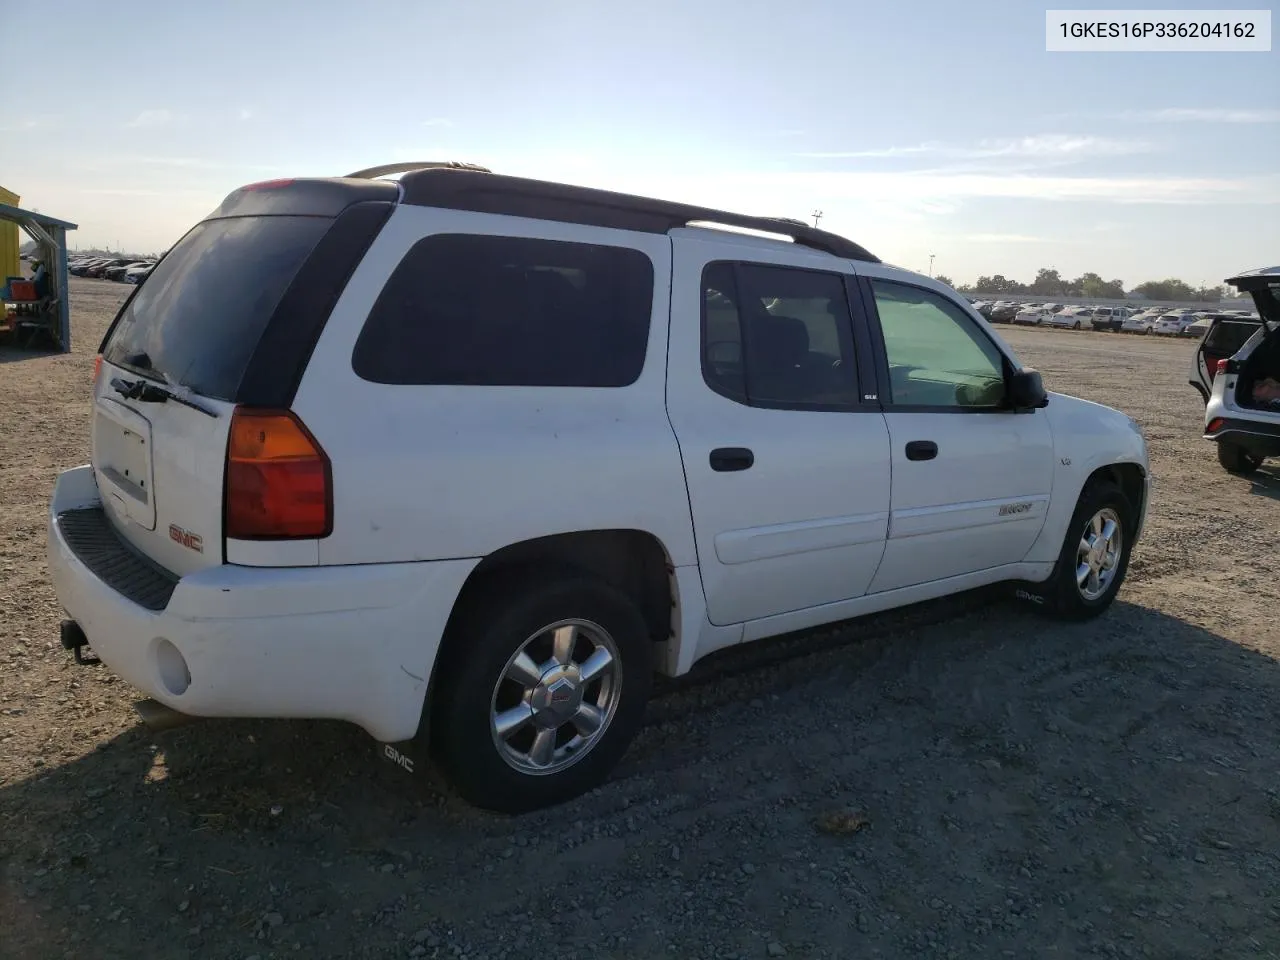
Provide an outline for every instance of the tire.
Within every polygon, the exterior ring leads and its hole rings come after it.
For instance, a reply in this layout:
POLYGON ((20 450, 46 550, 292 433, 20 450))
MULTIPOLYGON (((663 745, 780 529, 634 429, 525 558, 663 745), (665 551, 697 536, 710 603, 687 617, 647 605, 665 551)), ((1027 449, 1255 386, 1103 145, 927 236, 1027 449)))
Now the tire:
POLYGON ((615 588, 572 571, 557 575, 516 574, 494 579, 475 592, 450 622, 430 727, 435 755, 452 785, 471 804, 498 812, 521 813, 567 801, 601 784, 623 755, 640 726, 652 683, 652 640, 636 604, 615 588), (554 648, 551 628, 567 623, 578 631, 568 657, 554 648), (586 685, 573 670, 589 660, 599 661, 602 648, 612 663, 586 685), (599 731, 585 734, 579 720, 569 720, 576 703, 593 707, 599 731), (495 729, 499 715, 512 722, 512 731, 504 736, 495 729), (516 656, 524 650, 528 657, 523 674, 516 656), (549 759, 548 769, 538 771, 536 761, 549 759), (510 720, 519 710, 527 714, 522 721, 510 720), (509 677, 526 676, 524 683, 509 677), (556 703, 562 693, 568 701, 556 703))
MULTIPOLYGON (((1133 506, 1118 486, 1109 481, 1091 481, 1084 489, 1073 513, 1054 572, 1047 581, 1017 590, 1018 596, 1032 601, 1045 613, 1058 619, 1073 621, 1089 620, 1103 613, 1113 602, 1126 576, 1137 516, 1133 506), (1111 576, 1096 584, 1103 589, 1096 593, 1080 583, 1077 577, 1083 543, 1095 530, 1094 519, 1100 516, 1115 523, 1121 540, 1112 562, 1104 568, 1111 576)), ((1092 559, 1105 561, 1105 556, 1092 559)))
POLYGON ((1078 320, 1072 325, 1072 329, 1077 331, 1081 329, 1081 324, 1078 320))
POLYGON ((1217 445, 1218 449, 1218 459, 1221 465, 1227 472, 1238 475, 1246 475, 1257 471, 1263 463, 1263 458, 1251 453, 1239 445, 1228 441, 1219 441, 1217 445))

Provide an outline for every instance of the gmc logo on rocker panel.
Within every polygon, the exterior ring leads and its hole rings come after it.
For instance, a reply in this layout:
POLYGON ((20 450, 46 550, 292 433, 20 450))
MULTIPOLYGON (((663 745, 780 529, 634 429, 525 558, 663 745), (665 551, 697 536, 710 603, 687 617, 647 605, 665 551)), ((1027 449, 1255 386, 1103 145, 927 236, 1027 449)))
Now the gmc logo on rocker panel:
POLYGON ((406 756, 398 751, 393 746, 386 744, 383 748, 384 757, 410 773, 414 771, 414 762, 412 758, 406 756))
POLYGON ((169 535, 172 540, 187 548, 195 551, 201 553, 203 552, 203 542, 202 537, 185 530, 175 524, 170 524, 169 529, 169 535))

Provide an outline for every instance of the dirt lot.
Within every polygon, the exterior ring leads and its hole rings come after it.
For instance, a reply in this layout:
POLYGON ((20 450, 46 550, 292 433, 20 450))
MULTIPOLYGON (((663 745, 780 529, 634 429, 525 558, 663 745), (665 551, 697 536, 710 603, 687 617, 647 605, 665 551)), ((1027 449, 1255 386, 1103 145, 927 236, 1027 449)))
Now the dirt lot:
POLYGON ((1191 344, 1104 334, 1002 329, 1051 387, 1128 410, 1147 429, 1158 486, 1148 528, 1117 606, 1094 624, 1061 627, 1007 601, 957 604, 819 632, 781 645, 793 655, 718 683, 680 686, 654 703, 649 724, 611 783, 575 804, 515 820, 478 813, 450 797, 420 793, 355 730, 329 723, 209 722, 153 736, 130 710, 138 695, 104 669, 77 668, 57 644, 58 609, 44 565, 46 499, 56 470, 87 461, 87 403, 93 348, 124 292, 107 282, 74 281, 75 355, 18 360, 0 352, 0 957, 471 957, 1080 957, 1239 958, 1280 956, 1280 590, 1274 556, 1280 529, 1280 472, 1273 463, 1252 481, 1227 476, 1198 435, 1202 406, 1184 376, 1191 344), (850 833, 823 829, 829 813, 856 812, 869 824, 850 833))

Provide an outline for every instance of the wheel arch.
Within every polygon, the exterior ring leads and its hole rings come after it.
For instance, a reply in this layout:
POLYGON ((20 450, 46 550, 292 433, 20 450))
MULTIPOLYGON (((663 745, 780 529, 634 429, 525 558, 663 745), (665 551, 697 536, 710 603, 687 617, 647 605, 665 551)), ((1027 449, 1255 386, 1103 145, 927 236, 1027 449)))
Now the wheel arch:
POLYGON ((1050 511, 1039 537, 1024 559, 1039 562, 1056 561, 1071 517, 1081 496, 1092 483, 1109 482, 1116 484, 1134 507, 1136 524, 1134 534, 1134 543, 1141 537, 1148 509, 1149 483, 1148 467, 1139 459, 1128 459, 1122 452, 1117 456, 1113 451, 1112 455, 1090 464, 1060 465, 1055 479, 1050 511))
POLYGON ((426 740, 433 697, 442 662, 446 662, 458 639, 456 625, 463 613, 487 588, 507 579, 559 567, 569 575, 578 574, 604 581, 630 597, 637 604, 655 646, 654 664, 665 663, 667 644, 678 642, 679 608, 675 569, 669 550, 657 536, 641 529, 620 528, 563 532, 511 543, 489 554, 470 572, 454 603, 427 684, 419 730, 419 741, 426 740))
POLYGON ((1091 485, 1101 482, 1111 482, 1118 486, 1133 507, 1139 520, 1145 515, 1147 490, 1147 475, 1142 465, 1132 462, 1116 462, 1096 468, 1087 478, 1081 489, 1081 493, 1091 485))

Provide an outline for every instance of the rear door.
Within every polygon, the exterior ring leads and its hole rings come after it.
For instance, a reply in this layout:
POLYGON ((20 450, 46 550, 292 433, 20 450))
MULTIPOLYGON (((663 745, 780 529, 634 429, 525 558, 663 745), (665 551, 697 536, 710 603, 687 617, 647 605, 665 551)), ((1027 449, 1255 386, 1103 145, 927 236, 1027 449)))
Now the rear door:
POLYGON ((1192 375, 1189 382, 1202 396, 1206 404, 1209 400, 1218 362, 1232 357, 1259 328, 1260 321, 1214 317, 1200 342, 1194 355, 1192 375))
MULTIPOLYGON (((125 303, 103 341, 94 386, 92 462, 104 508, 117 531, 144 555, 179 576, 224 561, 224 468, 232 413, 238 404, 288 408, 299 372, 331 305, 332 287, 339 289, 352 265, 335 254, 350 253, 349 245, 333 240, 335 223, 352 224, 350 216, 334 217, 351 199, 330 197, 314 203, 294 190, 294 196, 262 200, 230 197, 216 215, 198 224, 175 245, 125 303), (282 208, 317 213, 260 213, 282 208)), ((317 548, 314 542, 281 544, 285 563, 316 564, 317 548)), ((231 562, 251 562, 272 544, 250 544, 231 562)))
POLYGON ((669 417, 679 443, 694 522, 697 551, 710 621, 723 626, 859 597, 866 592, 883 553, 889 510, 890 476, 888 431, 873 390, 865 399, 859 389, 859 361, 869 361, 870 347, 856 350, 849 306, 850 264, 802 249, 780 250, 776 243, 712 239, 692 229, 675 235, 667 398, 669 417))

